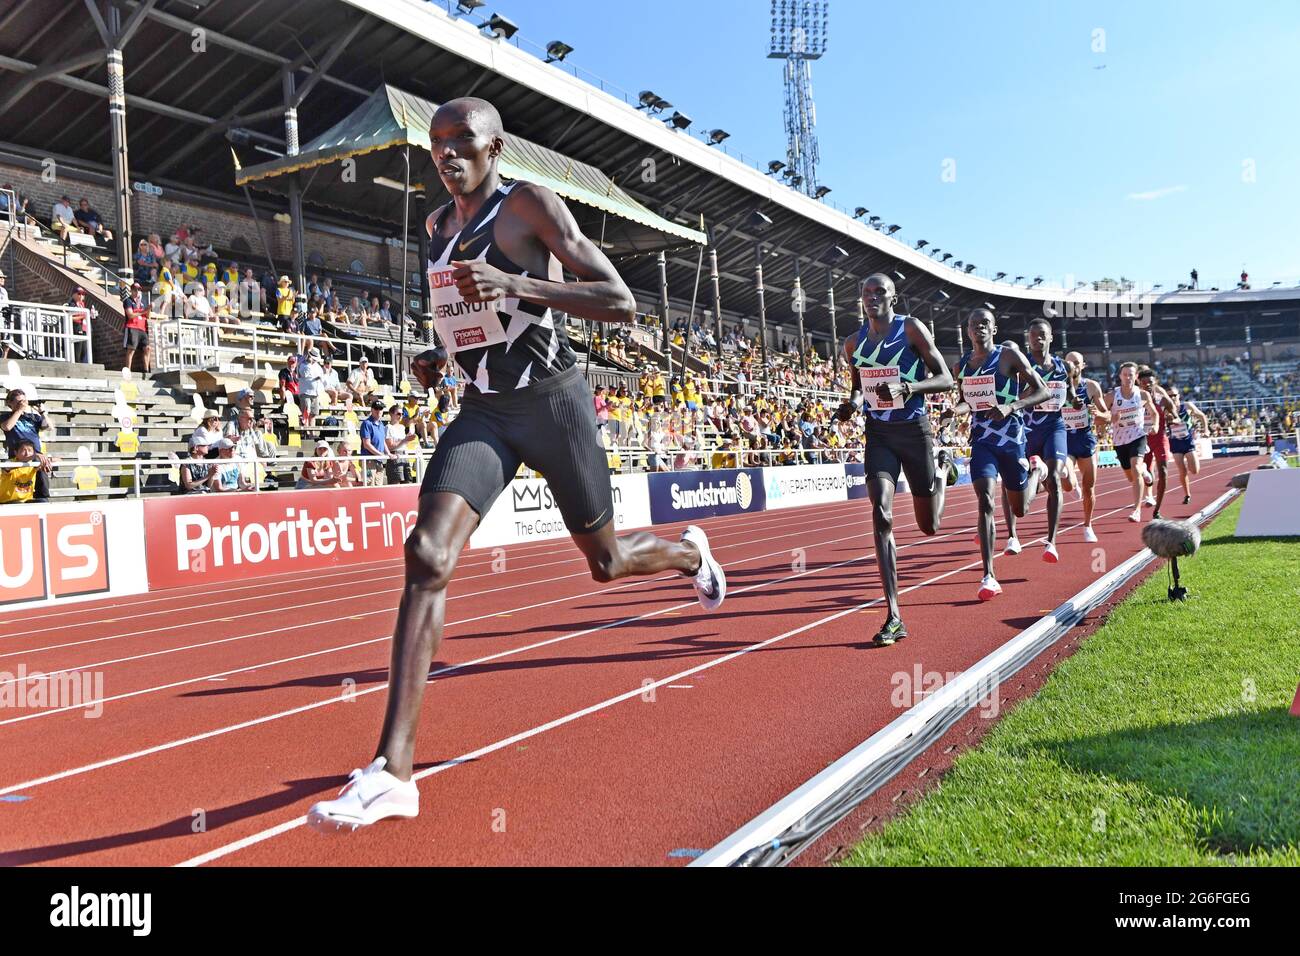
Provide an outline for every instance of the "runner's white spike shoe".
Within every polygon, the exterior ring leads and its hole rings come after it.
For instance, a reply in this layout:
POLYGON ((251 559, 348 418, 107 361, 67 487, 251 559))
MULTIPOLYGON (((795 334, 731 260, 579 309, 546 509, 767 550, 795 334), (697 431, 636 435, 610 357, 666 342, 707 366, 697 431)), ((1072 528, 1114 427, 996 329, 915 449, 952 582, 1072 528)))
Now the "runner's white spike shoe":
POLYGON ((989 575, 982 579, 980 588, 977 596, 980 601, 988 601, 1002 593, 1002 589, 999 584, 993 576, 989 575))
POLYGON ((693 577, 695 587, 700 604, 705 610, 714 611, 723 603, 726 593, 726 577, 721 565, 713 558, 706 534, 700 527, 692 525, 684 529, 680 540, 693 544, 699 551, 701 558, 700 568, 693 577))
POLYGON ((389 817, 412 818, 419 814, 419 792, 415 782, 400 780, 384 769, 387 760, 380 756, 365 768, 353 770, 349 776, 349 780, 336 799, 315 803, 308 812, 308 824, 315 829, 325 832, 351 831, 389 817))
POLYGON ((1149 507, 1154 507, 1156 503, 1155 497, 1149 493, 1144 499, 1143 504, 1149 507))
POLYGON ((1042 556, 1044 562, 1049 563, 1058 563, 1060 559, 1056 544, 1048 542, 1042 556))
POLYGON ((1083 537, 1085 542, 1092 543, 1096 543, 1098 540, 1097 536, 1094 530, 1089 524, 1083 527, 1083 537))
POLYGON ((1138 523, 1142 521, 1142 513, 1140 508, 1137 509, 1129 515, 1129 520, 1134 523, 1138 523))
POLYGON ((1005 553, 1013 555, 1018 554, 1022 551, 1022 546, 1018 538, 1013 536, 1008 539, 1006 544, 1005 553))

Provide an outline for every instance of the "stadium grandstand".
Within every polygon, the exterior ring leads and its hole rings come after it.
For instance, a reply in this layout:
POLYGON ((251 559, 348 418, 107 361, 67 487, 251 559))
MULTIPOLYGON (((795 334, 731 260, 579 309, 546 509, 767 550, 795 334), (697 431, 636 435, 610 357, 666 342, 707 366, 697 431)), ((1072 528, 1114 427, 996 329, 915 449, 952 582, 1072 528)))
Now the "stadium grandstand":
MULTIPOLYGON (((1030 262, 1000 272, 957 257, 938 233, 913 234, 878 207, 909 204, 1006 250, 1125 259, 1159 215, 1109 186, 1103 194, 1137 224, 1121 247, 1097 187, 1051 205, 1062 170, 1004 141, 979 110, 961 137, 944 127, 952 102, 919 104, 905 131, 978 147, 1007 179, 965 191, 870 171, 865 159, 911 164, 887 96, 859 92, 864 69, 923 62, 936 35, 1024 78, 1039 69, 985 48, 995 33, 1018 55, 1067 14, 947 6, 909 37, 879 11, 853 6, 856 49, 824 105, 851 134, 822 168, 846 179, 831 199, 793 106, 812 108, 807 22, 828 22, 825 0, 746 0, 794 41, 786 53, 722 50, 715 4, 651 10, 659 36, 698 16, 691 39, 727 56, 783 59, 789 153, 747 157, 722 128, 704 130, 652 89, 625 90, 569 61, 580 10, 480 0, 0 0, 0 658, 0 875, 9 867, 243 867, 214 917, 243 933, 330 934, 354 913, 416 911, 413 867, 881 867, 892 915, 971 933, 998 884, 941 886, 944 866, 1003 866, 1021 935, 1103 921, 1158 888, 1177 906, 1237 919, 1238 872, 1257 864, 1300 865, 1298 622, 1292 607, 1300 512, 1300 276, 1175 278, 1043 277, 1030 262), (1029 229, 984 219, 984 200, 1019 191, 1029 229), (1056 867, 1140 867, 1105 882, 1051 884, 1056 867), (1156 884, 1172 866, 1203 866, 1214 879, 1156 884)), ((129 911, 136 895, 55 869, 66 904, 35 877, 11 893, 10 911, 60 928, 60 912, 129 911)), ((158 935, 201 931, 189 883, 159 894, 158 935)), ((592 5, 594 39, 643 44, 641 12, 592 5)), ((1238 263, 1229 227, 1158 252, 1165 262, 1205 249, 1238 263)), ((1146 195, 1201 191, 1178 214, 1210 218, 1202 195, 1226 189, 1190 174, 1146 195)), ((655 48, 646 60, 697 88, 716 77, 655 48)), ((1010 84, 951 59, 984 107, 1010 84)), ((1145 22, 1139 40, 1182 57, 1162 13, 1145 22)), ((1091 110, 1122 70, 1087 63, 1091 110)), ((1277 192, 1223 198, 1249 222, 1277 192)), ((1039 138, 1028 109, 999 112, 1018 136, 1039 138)), ((1294 269, 1295 260, 1250 252, 1252 269, 1294 269)))
POLYGON ((358 433, 373 398, 397 406, 412 440, 400 447, 416 471, 457 407, 456 384, 427 396, 407 372, 411 356, 434 342, 424 278, 425 216, 447 200, 429 161, 427 123, 438 102, 473 93, 499 106, 508 132, 502 175, 544 183, 564 197, 586 235, 598 240, 638 299, 638 321, 625 328, 566 323, 597 397, 612 470, 856 459, 861 428, 831 420, 848 382, 835 342, 862 323, 859 283, 872 272, 894 277, 904 310, 928 322, 941 349, 961 346, 960 318, 980 304, 996 312, 1004 336, 1019 338, 1035 316, 1054 319, 1060 350, 1077 349, 1104 380, 1126 359, 1152 365, 1210 414, 1213 437, 1267 443, 1295 432, 1300 345, 1300 285, 1141 288, 1124 279, 1054 286, 1038 277, 988 276, 858 207, 853 213, 795 191, 761 165, 662 121, 651 94, 632 95, 543 54, 520 33, 492 29, 478 12, 427 0, 228 0, 210 7, 173 1, 62 5, 47 16, 38 0, 16 0, 0 19, 0 94, 7 131, 0 143, 0 224, 8 303, 0 340, 7 389, 32 388, 44 403, 54 496, 174 493, 199 414, 218 412, 223 439, 238 443, 237 396, 250 396, 262 462, 243 468, 255 487, 294 485, 319 439, 362 460, 330 465, 337 477, 358 464, 367 483, 395 474, 358 433), (147 347, 132 350, 133 380, 122 381, 131 286, 138 281, 147 309, 147 347), (173 63, 197 44, 211 66, 177 87, 173 63), (304 386, 314 350, 331 384, 304 386), (103 481, 74 479, 88 455, 103 481))

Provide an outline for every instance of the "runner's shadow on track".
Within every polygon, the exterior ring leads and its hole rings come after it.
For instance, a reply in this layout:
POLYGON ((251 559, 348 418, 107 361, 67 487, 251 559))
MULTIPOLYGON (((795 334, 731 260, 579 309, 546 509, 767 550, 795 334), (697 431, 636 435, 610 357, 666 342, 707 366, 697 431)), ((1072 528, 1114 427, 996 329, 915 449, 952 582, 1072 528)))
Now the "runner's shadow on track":
POLYGON ((1078 739, 1033 744, 1066 763, 1112 780, 1136 783, 1156 793, 1193 804, 1198 811, 1197 832, 1216 853, 1245 854, 1253 848, 1284 851, 1300 844, 1300 763, 1295 758, 1295 722, 1284 704, 1271 710, 1220 717, 1196 722, 1126 730, 1078 739))
MULTIPOLYGON (((162 824, 115 834, 0 853, 0 866, 30 865, 65 860, 82 855, 175 838, 194 836, 195 817, 190 813, 162 824)), ((312 796, 332 797, 347 779, 339 776, 294 779, 286 782, 277 791, 225 807, 204 809, 205 832, 212 832, 252 816, 279 811, 312 796)), ((449 761, 435 761, 416 765, 419 770, 449 761)), ((192 854, 197 855, 204 848, 196 846, 192 854)))
MULTIPOLYGON (((197 698, 216 697, 262 691, 271 691, 294 687, 316 687, 342 690, 345 680, 352 680, 354 689, 363 690, 368 685, 374 685, 382 683, 388 679, 388 668, 373 668, 368 670, 329 674, 312 675, 296 679, 264 684, 220 687, 191 691, 179 696, 187 698, 197 698)), ((442 664, 435 664, 430 667, 432 671, 446 665, 442 664)))

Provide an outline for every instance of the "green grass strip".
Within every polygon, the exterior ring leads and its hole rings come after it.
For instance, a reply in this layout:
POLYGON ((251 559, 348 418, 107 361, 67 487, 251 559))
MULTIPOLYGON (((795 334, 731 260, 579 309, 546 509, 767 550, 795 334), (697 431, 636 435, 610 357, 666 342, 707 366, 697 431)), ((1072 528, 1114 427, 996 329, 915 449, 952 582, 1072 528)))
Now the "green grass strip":
POLYGON ((935 790, 853 850, 843 865, 1138 865, 1183 866, 1237 864, 1300 865, 1300 720, 1288 714, 1300 677, 1300 539, 1233 539, 1240 499, 1211 524, 1198 555, 1180 563, 1190 599, 1181 605, 1166 601, 1166 572, 1156 572, 1052 675, 1038 694, 1008 712, 977 748, 960 756, 935 790))

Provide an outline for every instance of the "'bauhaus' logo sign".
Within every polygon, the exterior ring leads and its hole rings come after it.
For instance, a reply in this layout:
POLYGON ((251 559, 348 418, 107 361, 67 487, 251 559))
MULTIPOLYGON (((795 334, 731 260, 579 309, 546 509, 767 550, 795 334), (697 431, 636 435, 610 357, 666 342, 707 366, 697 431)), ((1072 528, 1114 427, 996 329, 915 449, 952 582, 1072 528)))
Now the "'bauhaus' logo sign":
POLYGON ((106 525, 101 511, 0 515, 0 604, 6 604, 105 592, 109 590, 106 525))

